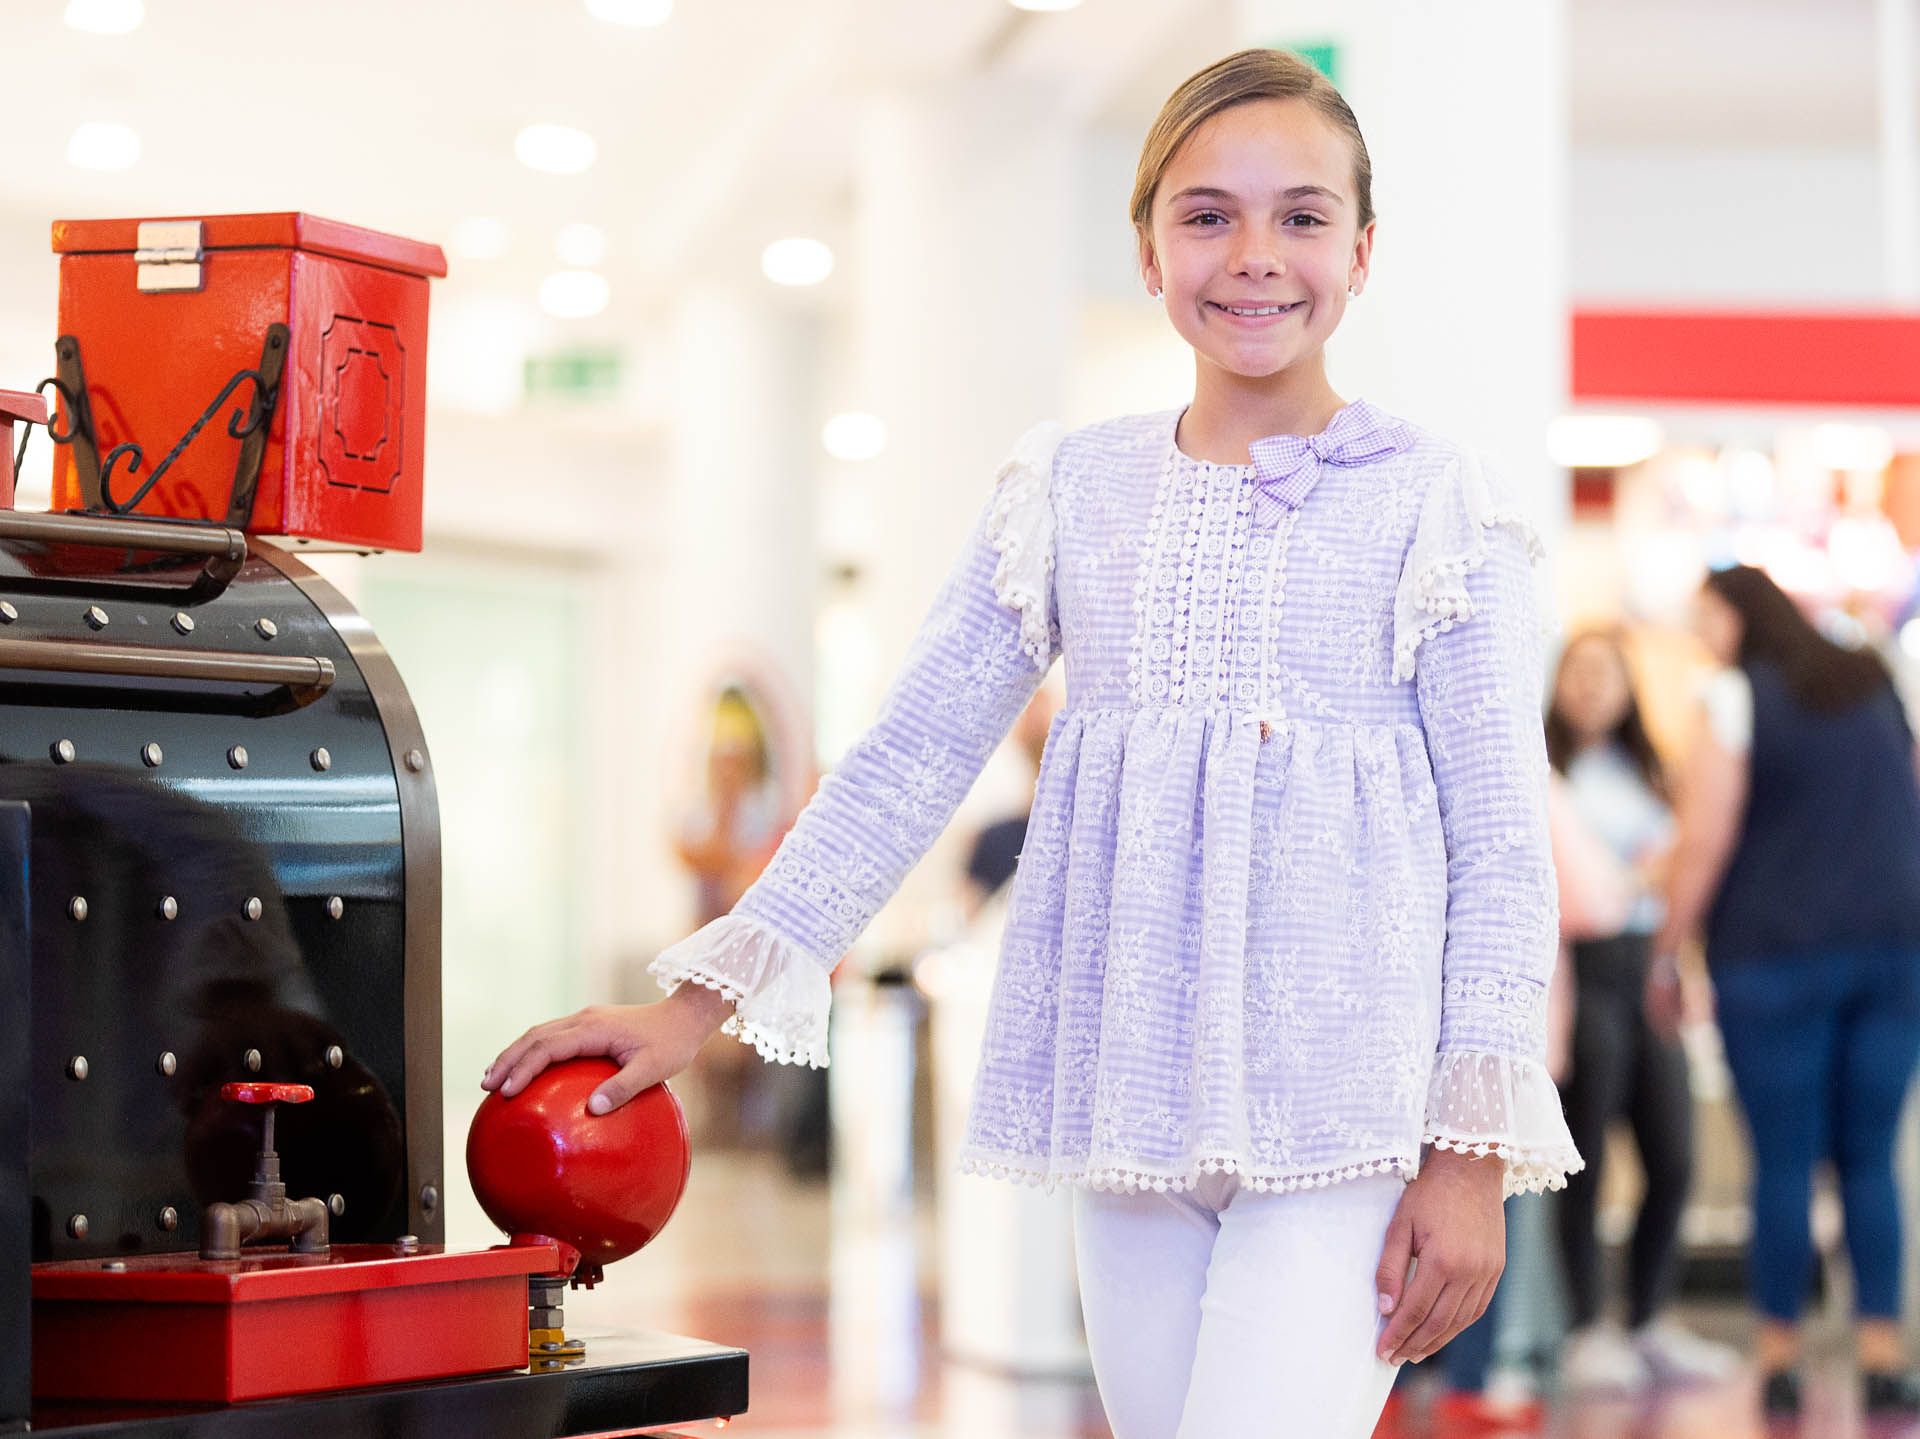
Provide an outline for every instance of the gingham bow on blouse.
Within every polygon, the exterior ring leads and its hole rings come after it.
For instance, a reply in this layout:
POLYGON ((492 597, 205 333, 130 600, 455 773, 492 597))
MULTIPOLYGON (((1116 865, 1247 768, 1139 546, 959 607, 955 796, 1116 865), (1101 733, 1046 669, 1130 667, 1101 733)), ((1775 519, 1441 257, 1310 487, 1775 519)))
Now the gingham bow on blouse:
POLYGON ((1286 512, 1300 507, 1320 474, 1322 464, 1355 465, 1382 458, 1404 448, 1410 438, 1406 429, 1360 400, 1343 407, 1321 433, 1311 436, 1285 434, 1253 441, 1249 448, 1255 471, 1254 520, 1265 527, 1275 525, 1286 512))

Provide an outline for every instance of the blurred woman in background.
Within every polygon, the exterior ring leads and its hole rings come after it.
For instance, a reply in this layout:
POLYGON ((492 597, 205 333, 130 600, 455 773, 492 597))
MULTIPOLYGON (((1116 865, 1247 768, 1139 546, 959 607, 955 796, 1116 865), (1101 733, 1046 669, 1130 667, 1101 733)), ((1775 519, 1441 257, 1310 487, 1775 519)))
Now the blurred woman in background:
POLYGON ((1676 1281, 1680 1223, 1694 1167, 1692 1103, 1686 1056, 1673 1033, 1656 1031, 1643 1004, 1652 940, 1666 909, 1661 896, 1674 833, 1668 784, 1644 724, 1620 638, 1613 631, 1595 630, 1575 636, 1562 651, 1546 720, 1548 756, 1556 775, 1555 859, 1564 883, 1590 894, 1608 890, 1618 898, 1606 907, 1587 906, 1584 920, 1563 900, 1563 930, 1569 942, 1574 1000, 1570 1067, 1560 1086, 1567 1121, 1588 1168, 1571 1177, 1558 1213, 1572 1327, 1562 1369, 1569 1388, 1636 1391, 1651 1383, 1724 1377, 1737 1366, 1737 1355, 1659 1318, 1676 1281), (1620 1116, 1629 1120, 1646 1180, 1628 1255, 1626 1333, 1606 1321, 1596 1217, 1608 1127, 1620 1116))
POLYGON ((1830 1158, 1838 1172, 1858 1320, 1857 1345, 1865 1407, 1873 1414, 1920 1412, 1920 1388, 1906 1370, 1899 1329, 1901 1257, 1900 1215, 1892 1162, 1895 1129, 1920 1048, 1920 801, 1909 722, 1881 659, 1827 641, 1762 570, 1742 565, 1710 574, 1696 602, 1696 629, 1722 668, 1704 689, 1704 723, 1685 770, 1668 916, 1655 940, 1648 982, 1648 1008, 1666 1028, 1678 1020, 1676 953, 1703 928, 1729 1067, 1750 1128, 1754 1154, 1750 1282, 1762 1318, 1758 1348, 1767 1410, 1778 1415, 1800 1409, 1799 1324, 1812 1264, 1809 1212, 1813 1167, 1830 1158))

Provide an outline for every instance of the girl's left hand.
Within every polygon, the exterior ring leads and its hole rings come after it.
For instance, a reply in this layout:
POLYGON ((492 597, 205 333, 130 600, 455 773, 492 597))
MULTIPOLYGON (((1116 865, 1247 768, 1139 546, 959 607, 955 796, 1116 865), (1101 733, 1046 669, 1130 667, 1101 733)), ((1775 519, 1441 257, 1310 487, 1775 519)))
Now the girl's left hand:
POLYGON ((1505 1160, 1497 1155, 1480 1157, 1437 1148, 1428 1155, 1417 1177, 1407 1186, 1388 1229, 1375 1283, 1382 1313, 1391 1315, 1376 1351, 1391 1364, 1424 1360, 1483 1314, 1505 1265, 1505 1238, 1503 1199, 1505 1160), (1415 1261, 1411 1283, 1405 1281, 1410 1261, 1415 1261))

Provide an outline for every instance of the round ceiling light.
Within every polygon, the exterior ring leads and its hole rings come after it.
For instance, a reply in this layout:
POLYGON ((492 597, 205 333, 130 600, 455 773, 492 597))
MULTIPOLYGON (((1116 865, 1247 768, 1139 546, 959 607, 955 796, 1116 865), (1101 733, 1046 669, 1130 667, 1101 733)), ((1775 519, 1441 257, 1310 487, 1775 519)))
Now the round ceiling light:
POLYGON ((114 171, 130 168, 139 161, 142 151, 141 142, 136 132, 126 125, 112 122, 85 122, 75 129, 67 144, 67 159, 76 167, 93 170, 114 171))
POLYGON ((144 18, 144 0, 68 0, 63 15, 65 23, 74 30, 103 35, 124 35, 138 28, 144 18))
POLYGON ((833 416, 823 427, 822 443, 831 456, 844 461, 859 462, 875 458, 884 450, 887 438, 885 425, 877 416, 863 412, 847 412, 833 416))
POLYGON ((582 173, 592 166, 597 156, 597 146, 591 135, 575 127, 554 123, 537 123, 525 127, 516 136, 514 148, 517 158, 530 168, 546 173, 567 175, 582 173))
POLYGON ((540 306, 547 314, 564 319, 586 318, 604 311, 610 300, 610 287, 604 276, 589 270, 562 270, 547 276, 538 289, 540 306))
POLYGON ((762 269, 767 278, 776 283, 789 286, 807 286, 821 283, 832 273, 834 262, 833 251, 821 241, 806 237, 790 237, 770 243, 762 253, 762 269))

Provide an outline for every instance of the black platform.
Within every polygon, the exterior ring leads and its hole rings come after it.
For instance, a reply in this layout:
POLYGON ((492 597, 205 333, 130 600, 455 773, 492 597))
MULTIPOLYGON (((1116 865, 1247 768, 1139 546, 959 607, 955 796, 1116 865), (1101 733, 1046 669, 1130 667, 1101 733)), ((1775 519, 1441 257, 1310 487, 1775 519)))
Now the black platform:
POLYGON ((64 1439, 287 1439, 393 1439, 397 1436, 459 1436, 463 1439, 536 1439, 665 1428, 744 1413, 748 1398, 748 1357, 745 1351, 665 1334, 631 1333, 587 1338, 587 1358, 576 1367, 538 1375, 520 1371, 471 1378, 217 1407, 114 1408, 70 1402, 34 1406, 33 1432, 61 1434, 64 1439))

